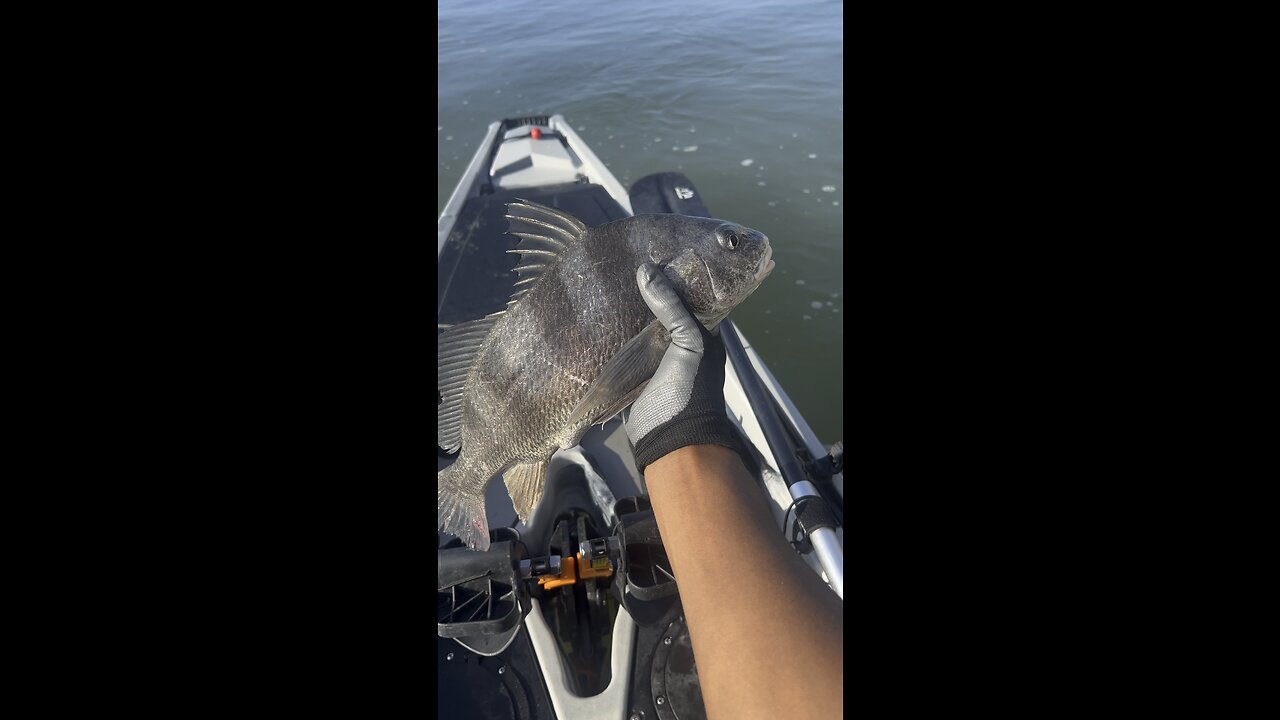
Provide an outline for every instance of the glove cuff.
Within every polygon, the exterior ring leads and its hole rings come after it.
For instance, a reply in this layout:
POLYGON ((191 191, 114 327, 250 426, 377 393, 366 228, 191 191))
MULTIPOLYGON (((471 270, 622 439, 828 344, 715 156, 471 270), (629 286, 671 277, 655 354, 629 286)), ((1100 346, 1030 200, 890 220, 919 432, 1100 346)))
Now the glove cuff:
POLYGON ((648 465, 660 458, 680 448, 692 445, 717 445, 729 448, 742 455, 742 450, 736 434, 723 409, 715 412, 678 416, 647 433, 634 448, 634 456, 637 468, 643 474, 648 465))

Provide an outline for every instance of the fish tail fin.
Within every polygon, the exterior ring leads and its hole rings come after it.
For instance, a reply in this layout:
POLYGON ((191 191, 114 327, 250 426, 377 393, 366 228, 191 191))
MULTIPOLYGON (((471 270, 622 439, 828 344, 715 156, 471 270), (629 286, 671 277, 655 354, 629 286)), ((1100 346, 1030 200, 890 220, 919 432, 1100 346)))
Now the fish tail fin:
POLYGON ((490 540, 482 485, 474 478, 469 478, 471 468, 460 459, 438 474, 438 527, 440 531, 454 535, 463 541, 467 547, 477 550, 489 550, 490 540), (481 487, 481 491, 466 491, 467 487, 481 487))

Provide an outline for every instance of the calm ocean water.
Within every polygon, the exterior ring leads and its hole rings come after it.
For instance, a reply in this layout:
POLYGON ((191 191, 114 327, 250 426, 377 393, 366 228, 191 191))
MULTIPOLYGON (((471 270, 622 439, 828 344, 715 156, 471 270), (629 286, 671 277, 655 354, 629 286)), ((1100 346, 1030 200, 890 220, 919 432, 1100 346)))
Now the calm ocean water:
POLYGON ((504 0, 442 0, 438 5, 438 213, 442 210, 490 122, 512 116, 562 113, 625 186, 652 172, 677 171, 692 179, 713 215, 761 230, 771 238, 777 268, 763 286, 731 316, 767 363, 824 444, 843 438, 843 324, 846 314, 843 263, 845 192, 843 169, 843 5, 838 2, 652 0, 637 4, 576 0, 527 3, 504 0))

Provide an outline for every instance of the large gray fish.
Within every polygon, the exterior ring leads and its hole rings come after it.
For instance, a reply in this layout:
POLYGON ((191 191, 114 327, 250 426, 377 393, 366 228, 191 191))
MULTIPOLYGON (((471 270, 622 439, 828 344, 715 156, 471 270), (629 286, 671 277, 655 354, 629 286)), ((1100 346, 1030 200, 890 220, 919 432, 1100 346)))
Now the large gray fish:
POLYGON ((698 320, 710 330, 754 291, 774 267, 766 235, 728 221, 676 215, 638 215, 591 228, 565 212, 526 201, 508 203, 509 233, 522 239, 511 252, 522 255, 514 294, 505 311, 451 328, 438 336, 439 375, 438 444, 448 451, 463 449, 456 461, 438 475, 438 527, 480 550, 490 545, 484 500, 486 485, 500 472, 518 515, 525 522, 542 497, 548 460, 558 449, 576 446, 593 424, 607 421, 633 401, 652 377, 671 339, 639 294, 635 272, 646 261, 658 264, 698 320))

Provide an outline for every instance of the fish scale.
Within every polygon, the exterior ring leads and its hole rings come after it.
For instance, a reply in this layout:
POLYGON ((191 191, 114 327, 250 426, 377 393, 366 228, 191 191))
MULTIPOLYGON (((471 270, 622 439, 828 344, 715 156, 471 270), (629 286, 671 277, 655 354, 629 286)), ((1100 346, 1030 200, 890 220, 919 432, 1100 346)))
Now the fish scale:
POLYGON ((757 287, 773 268, 768 240, 762 233, 723 220, 675 215, 638 215, 591 228, 565 212, 521 200, 508 206, 509 232, 520 240, 513 252, 521 258, 508 309, 476 321, 460 324, 438 335, 440 373, 439 444, 446 449, 462 448, 458 459, 438 475, 438 527, 478 550, 489 546, 483 491, 494 476, 502 474, 518 516, 526 522, 543 494, 547 461, 558 449, 576 446, 589 428, 621 411, 651 379, 670 340, 640 295, 635 272, 645 261, 658 264, 698 320, 710 329, 757 287))

